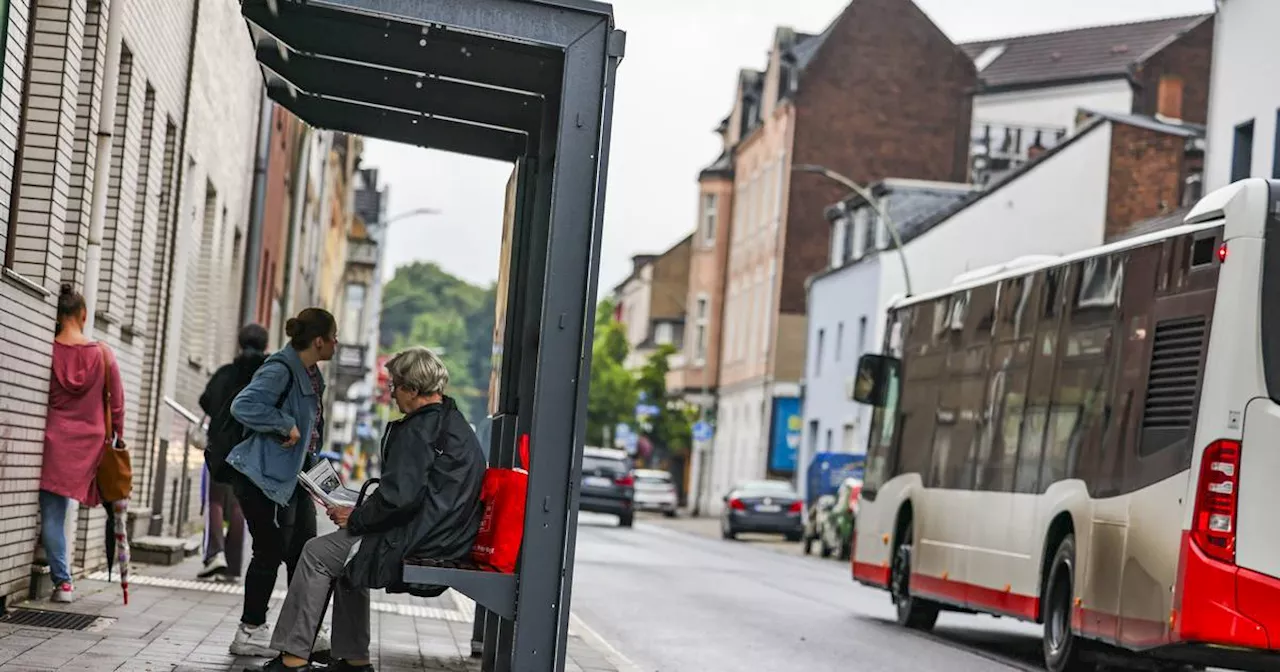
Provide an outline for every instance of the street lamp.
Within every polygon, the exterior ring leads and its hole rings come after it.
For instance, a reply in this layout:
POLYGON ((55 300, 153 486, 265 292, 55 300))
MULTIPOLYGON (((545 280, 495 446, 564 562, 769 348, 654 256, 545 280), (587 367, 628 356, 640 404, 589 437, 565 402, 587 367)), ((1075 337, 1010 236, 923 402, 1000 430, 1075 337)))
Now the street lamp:
POLYGON ((868 189, 847 177, 820 165, 806 164, 800 164, 792 167, 792 171, 817 174, 842 185, 861 198, 874 209, 884 222, 900 258, 904 280, 906 297, 913 295, 910 275, 905 253, 897 226, 886 211, 873 196, 868 189))
POLYGON ((412 217, 424 215, 432 215, 441 214, 441 211, 436 209, 423 207, 410 210, 399 213, 391 217, 370 224, 370 226, 387 226, 396 221, 412 217))

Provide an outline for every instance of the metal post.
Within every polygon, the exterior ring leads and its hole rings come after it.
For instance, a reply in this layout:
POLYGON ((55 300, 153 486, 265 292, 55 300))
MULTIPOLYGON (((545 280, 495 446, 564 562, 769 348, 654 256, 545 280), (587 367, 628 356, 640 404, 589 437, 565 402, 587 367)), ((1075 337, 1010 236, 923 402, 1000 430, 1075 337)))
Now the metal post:
POLYGON ((621 33, 615 35, 610 21, 600 21, 566 48, 552 177, 540 175, 540 183, 550 177, 550 240, 547 246, 532 414, 530 482, 518 605, 512 664, 516 671, 564 669, 577 513, 577 479, 585 433, 585 412, 601 230, 612 99, 611 77, 616 61, 608 54, 622 55, 621 33), (574 413, 565 413, 565 401, 574 400, 574 413))

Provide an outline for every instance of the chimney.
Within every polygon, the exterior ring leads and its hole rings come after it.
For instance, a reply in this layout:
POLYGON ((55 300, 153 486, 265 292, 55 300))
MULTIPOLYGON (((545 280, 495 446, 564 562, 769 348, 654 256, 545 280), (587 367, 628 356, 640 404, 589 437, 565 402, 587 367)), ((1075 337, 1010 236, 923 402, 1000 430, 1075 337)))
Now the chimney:
POLYGON ((1157 96, 1157 115, 1169 119, 1175 119, 1179 120, 1183 118, 1184 83, 1181 77, 1174 75, 1165 75, 1160 78, 1157 96))

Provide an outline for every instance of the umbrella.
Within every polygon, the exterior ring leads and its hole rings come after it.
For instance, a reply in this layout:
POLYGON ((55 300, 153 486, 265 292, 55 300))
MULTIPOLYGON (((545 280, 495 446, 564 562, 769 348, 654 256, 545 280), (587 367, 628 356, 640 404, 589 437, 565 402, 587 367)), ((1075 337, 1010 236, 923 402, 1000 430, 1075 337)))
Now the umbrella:
POLYGON ((103 503, 108 512, 105 542, 109 579, 115 563, 119 562, 120 574, 120 581, 123 593, 124 604, 128 605, 128 583, 130 559, 130 549, 127 533, 127 521, 128 499, 103 503))

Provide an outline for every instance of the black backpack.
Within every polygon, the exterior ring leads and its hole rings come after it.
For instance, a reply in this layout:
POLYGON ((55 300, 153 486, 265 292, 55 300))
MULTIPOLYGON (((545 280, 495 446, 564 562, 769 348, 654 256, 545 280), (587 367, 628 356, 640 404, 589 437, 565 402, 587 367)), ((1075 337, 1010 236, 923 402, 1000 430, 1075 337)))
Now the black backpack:
MULTIPOLYGON (((231 407, 236 397, 251 382, 256 370, 241 373, 241 378, 235 381, 217 414, 211 418, 207 434, 207 441, 205 451, 205 462, 214 481, 221 483, 230 483, 231 469, 227 467, 226 461, 231 451, 248 437, 249 431, 231 414, 231 407)), ((285 386, 275 403, 275 408, 281 408, 293 385, 293 377, 291 371, 285 386)))

